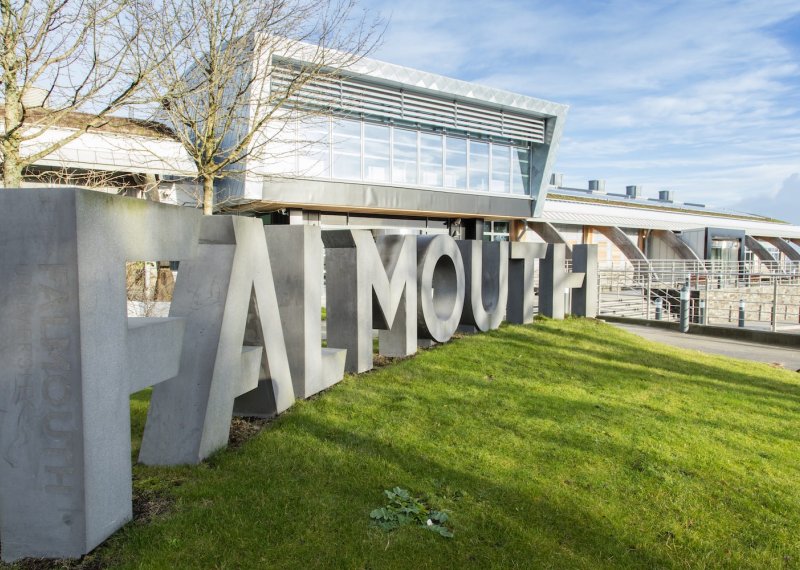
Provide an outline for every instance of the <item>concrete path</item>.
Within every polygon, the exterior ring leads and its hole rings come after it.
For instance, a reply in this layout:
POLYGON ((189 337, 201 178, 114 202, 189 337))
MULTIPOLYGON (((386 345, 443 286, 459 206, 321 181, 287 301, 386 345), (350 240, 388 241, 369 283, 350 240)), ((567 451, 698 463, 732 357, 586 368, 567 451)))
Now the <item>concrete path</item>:
POLYGON ((619 323, 608 323, 652 341, 660 342, 681 348, 691 349, 712 354, 716 354, 743 359, 775 364, 780 364, 785 368, 791 370, 800 370, 800 350, 757 343, 691 334, 684 334, 676 331, 644 326, 619 323))

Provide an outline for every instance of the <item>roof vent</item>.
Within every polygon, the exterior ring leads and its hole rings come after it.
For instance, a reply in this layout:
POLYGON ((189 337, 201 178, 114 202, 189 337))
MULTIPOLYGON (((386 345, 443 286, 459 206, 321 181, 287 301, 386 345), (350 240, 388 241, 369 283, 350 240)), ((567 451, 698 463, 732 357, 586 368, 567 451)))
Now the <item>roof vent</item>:
POLYGON ((555 187, 559 188, 563 187, 563 177, 564 175, 560 173, 553 173, 551 176, 550 184, 555 187))
POLYGON ((659 201, 668 202, 673 202, 673 198, 674 198, 672 190, 663 190, 659 191, 659 201))
POLYGON ((630 185, 626 187, 626 195, 628 198, 635 199, 641 198, 642 194, 642 187, 638 185, 630 185))
POLYGON ((589 180, 589 190, 594 193, 602 194, 606 194, 605 187, 605 180, 589 180))

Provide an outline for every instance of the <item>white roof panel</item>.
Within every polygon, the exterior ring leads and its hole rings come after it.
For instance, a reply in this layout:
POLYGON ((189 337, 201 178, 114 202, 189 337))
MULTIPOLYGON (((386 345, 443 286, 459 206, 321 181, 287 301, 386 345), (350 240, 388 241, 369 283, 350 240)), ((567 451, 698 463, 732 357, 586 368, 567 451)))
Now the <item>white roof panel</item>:
POLYGON ((724 215, 702 214, 620 206, 567 200, 558 200, 555 196, 549 195, 544 205, 542 220, 554 224, 572 224, 625 227, 679 231, 704 227, 727 228, 744 230, 747 234, 755 236, 791 238, 800 239, 800 226, 781 223, 730 217, 724 215))

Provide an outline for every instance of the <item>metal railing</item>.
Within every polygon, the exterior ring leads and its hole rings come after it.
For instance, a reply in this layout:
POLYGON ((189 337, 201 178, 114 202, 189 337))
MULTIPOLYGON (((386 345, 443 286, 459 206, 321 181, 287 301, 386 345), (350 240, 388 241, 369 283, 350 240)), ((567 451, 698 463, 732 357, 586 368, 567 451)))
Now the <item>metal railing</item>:
POLYGON ((604 263, 599 267, 600 314, 656 320, 677 321, 679 317, 680 291, 686 287, 689 297, 690 322, 699 324, 749 327, 800 333, 800 261, 766 262, 757 260, 742 262, 651 260, 653 261, 604 263))

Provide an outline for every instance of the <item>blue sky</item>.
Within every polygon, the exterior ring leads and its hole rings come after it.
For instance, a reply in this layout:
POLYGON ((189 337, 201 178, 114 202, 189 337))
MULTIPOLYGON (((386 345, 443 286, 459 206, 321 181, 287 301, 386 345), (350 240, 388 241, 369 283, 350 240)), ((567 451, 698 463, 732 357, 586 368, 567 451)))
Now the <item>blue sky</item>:
POLYGON ((674 189, 677 199, 765 214, 800 223, 800 0, 650 2, 498 0, 363 0, 363 5, 390 20, 383 42, 373 56, 379 59, 571 105, 555 170, 564 173, 567 186, 585 187, 589 178, 604 178, 609 191, 623 191, 626 184, 642 184, 646 195, 655 196, 660 189, 674 189))

